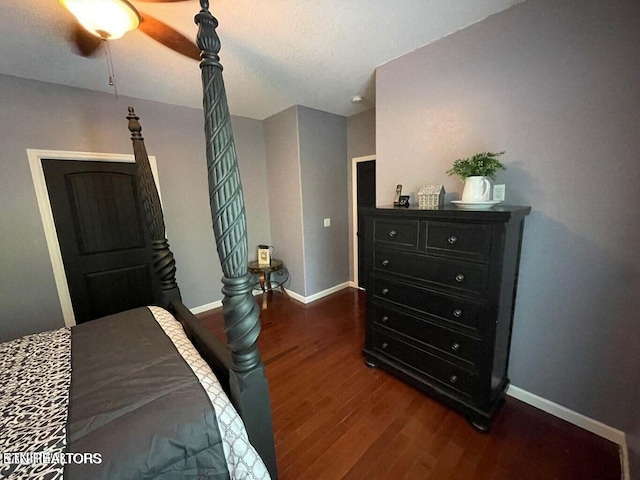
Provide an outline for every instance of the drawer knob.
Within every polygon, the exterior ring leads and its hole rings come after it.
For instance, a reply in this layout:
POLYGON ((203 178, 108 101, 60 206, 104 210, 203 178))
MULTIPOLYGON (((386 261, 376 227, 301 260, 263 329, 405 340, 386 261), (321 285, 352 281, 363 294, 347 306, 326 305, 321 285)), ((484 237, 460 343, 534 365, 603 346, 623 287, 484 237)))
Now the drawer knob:
POLYGON ((458 352, 460 348, 460 344, 456 342, 455 342, 451 345, 451 349, 455 352, 458 352))
POLYGON ((383 324, 384 323, 388 322, 389 318, 389 317, 385 315, 386 316, 383 316, 381 320, 382 320, 383 324))
POLYGON ((389 343, 385 342, 383 344, 382 342, 381 348, 386 350, 388 348, 388 344, 389 343))
POLYGON ((383 264, 381 265, 385 267, 389 265, 389 261, 388 259, 384 259, 381 263, 383 264))
POLYGON ((448 243, 453 245, 453 244, 457 243, 458 239, 455 235, 453 235, 448 238, 448 243))
POLYGON ((458 377, 455 375, 451 375, 449 378, 450 383, 454 384, 458 381, 458 377))
POLYGON ((453 311, 453 313, 454 317, 459 318, 461 317, 463 312, 462 311, 461 309, 457 309, 453 311))
POLYGON ((390 237, 395 237, 397 234, 396 230, 392 230, 388 232, 390 237))
POLYGON ((389 293, 389 289, 387 288, 383 288, 381 292, 383 295, 387 295, 389 293))
POLYGON ((459 283, 462 283, 465 279, 465 275, 460 273, 455 276, 455 281, 459 283))

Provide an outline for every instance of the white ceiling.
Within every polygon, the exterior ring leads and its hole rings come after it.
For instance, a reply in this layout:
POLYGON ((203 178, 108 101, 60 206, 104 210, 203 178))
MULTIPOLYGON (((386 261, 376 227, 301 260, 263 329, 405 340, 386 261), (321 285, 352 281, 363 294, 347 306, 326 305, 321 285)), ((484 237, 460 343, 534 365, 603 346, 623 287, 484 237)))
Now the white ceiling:
MULTIPOLYGON (((374 71, 377 66, 503 10, 523 0, 212 0, 209 7, 220 23, 218 30, 222 43, 221 58, 231 114, 263 119, 297 104, 347 116, 374 107, 374 71), (355 95, 366 97, 361 105, 353 105, 350 100, 355 95)), ((109 85, 106 58, 104 54, 91 58, 78 57, 67 39, 74 20, 56 0, 0 0, 0 73, 104 92, 114 92, 109 85)), ((166 103, 201 108, 202 96, 198 63, 176 54, 135 30, 110 43, 119 94, 166 103)), ((145 3, 133 1, 137 8, 163 21, 190 38, 195 38, 197 28, 192 19, 199 10, 198 0, 188 0, 180 3, 145 3)))

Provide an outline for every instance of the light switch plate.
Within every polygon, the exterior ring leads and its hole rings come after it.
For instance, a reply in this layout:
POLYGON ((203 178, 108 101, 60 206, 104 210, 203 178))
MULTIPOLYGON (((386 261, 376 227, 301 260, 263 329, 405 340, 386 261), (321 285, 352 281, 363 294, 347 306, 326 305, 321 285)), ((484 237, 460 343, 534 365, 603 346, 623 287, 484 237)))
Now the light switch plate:
POLYGON ((329 227, 331 225, 330 218, 325 218, 324 221, 324 227, 329 227))
POLYGON ((505 185, 503 184, 495 184, 493 188, 493 200, 498 201, 504 201, 505 199, 505 185))

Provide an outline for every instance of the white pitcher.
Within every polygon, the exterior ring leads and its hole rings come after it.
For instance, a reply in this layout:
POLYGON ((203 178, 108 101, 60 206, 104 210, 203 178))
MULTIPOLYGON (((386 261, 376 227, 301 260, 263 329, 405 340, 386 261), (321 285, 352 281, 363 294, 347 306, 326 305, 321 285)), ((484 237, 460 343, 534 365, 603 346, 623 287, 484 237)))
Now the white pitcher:
POLYGON ((475 203, 480 202, 485 202, 490 200, 491 185, 488 179, 483 176, 471 176, 466 178, 464 188, 462 194, 462 201, 475 203))

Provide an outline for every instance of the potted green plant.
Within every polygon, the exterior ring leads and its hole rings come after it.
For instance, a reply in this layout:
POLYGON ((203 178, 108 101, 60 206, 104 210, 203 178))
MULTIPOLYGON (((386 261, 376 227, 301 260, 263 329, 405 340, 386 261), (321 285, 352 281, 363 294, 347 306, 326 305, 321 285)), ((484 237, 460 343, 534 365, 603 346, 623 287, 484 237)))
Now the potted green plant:
POLYGON ((460 177, 463 181, 472 176, 480 176, 495 179, 496 172, 501 169, 505 170, 507 168, 497 158, 506 152, 502 151, 497 153, 491 152, 485 152, 476 154, 472 157, 455 160, 452 168, 446 172, 450 176, 455 175, 460 177))
POLYGON ((476 154, 469 158, 464 158, 455 160, 452 168, 446 172, 450 176, 454 175, 459 177, 463 180, 465 184, 462 195, 462 201, 469 203, 480 203, 489 201, 489 197, 491 189, 491 185, 488 178, 495 179, 496 172, 501 169, 505 170, 506 168, 497 158, 506 152, 484 152, 476 154))

